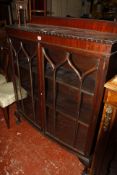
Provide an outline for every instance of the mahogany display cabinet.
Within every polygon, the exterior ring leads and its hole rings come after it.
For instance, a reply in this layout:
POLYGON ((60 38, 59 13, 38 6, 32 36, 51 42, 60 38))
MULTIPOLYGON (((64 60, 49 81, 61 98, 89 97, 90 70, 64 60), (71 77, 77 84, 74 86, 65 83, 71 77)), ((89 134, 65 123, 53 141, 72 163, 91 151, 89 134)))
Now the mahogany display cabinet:
POLYGON ((94 151, 98 130, 101 118, 101 113, 104 85, 105 81, 109 79, 117 73, 117 23, 105 21, 99 21, 88 19, 57 18, 45 17, 32 18, 32 22, 24 26, 13 25, 7 27, 7 31, 11 53, 12 64, 13 68, 13 77, 16 94, 16 98, 18 98, 17 89, 22 86, 27 92, 27 98, 17 101, 17 116, 23 116, 46 135, 52 138, 77 154, 79 158, 87 168, 90 168, 94 151))

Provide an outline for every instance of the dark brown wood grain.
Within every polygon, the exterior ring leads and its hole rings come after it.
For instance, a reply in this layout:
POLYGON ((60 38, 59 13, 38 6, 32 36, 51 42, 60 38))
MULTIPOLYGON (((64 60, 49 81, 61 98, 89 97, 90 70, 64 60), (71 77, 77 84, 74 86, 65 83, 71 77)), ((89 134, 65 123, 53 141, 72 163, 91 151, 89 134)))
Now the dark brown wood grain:
POLYGON ((74 18, 68 18, 52 17, 40 17, 32 16, 32 18, 31 23, 48 25, 52 25, 68 27, 80 28, 85 29, 89 29, 99 31, 106 32, 117 33, 117 23, 112 21, 100 20, 90 19, 86 19, 78 18, 80 19, 74 18))

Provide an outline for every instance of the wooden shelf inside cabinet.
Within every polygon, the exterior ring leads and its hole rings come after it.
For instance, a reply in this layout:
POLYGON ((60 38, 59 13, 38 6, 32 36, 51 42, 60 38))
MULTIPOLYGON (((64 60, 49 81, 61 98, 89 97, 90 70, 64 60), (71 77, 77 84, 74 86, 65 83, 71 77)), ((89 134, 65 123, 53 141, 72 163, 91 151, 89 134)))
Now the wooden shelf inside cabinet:
MULTIPOLYGON (((31 85, 32 87, 33 85, 34 96, 37 97, 38 95, 38 87, 37 89, 38 85, 39 87, 37 79, 38 75, 37 60, 36 56, 34 59, 33 57, 34 61, 31 63, 29 63, 27 59, 24 57, 19 61, 20 76, 24 78, 21 79, 21 83, 20 81, 21 84, 26 90, 30 95, 31 93, 31 85), (31 69, 31 74, 32 80, 30 80, 30 71, 31 69), (31 84, 32 82, 32 85, 31 84)), ((16 61, 14 61, 15 67, 16 65, 16 61)))
MULTIPOLYGON (((32 58, 34 59, 32 63, 30 62, 30 64, 28 59, 29 58, 23 57, 22 58, 20 58, 19 62, 19 66, 22 68, 27 70, 28 71, 29 71, 29 67, 31 63, 32 70, 31 68, 31 70, 32 72, 37 74, 37 58, 35 57, 32 58)), ((16 64, 16 60, 15 59, 14 64, 16 64)), ((21 55, 19 56, 21 57, 21 55)))
MULTIPOLYGON (((76 120, 78 114, 74 112, 77 112, 77 110, 73 112, 71 111, 69 110, 71 109, 66 108, 66 110, 63 106, 59 106, 62 104, 58 105, 58 103, 56 107, 56 112, 61 114, 65 117, 69 118, 69 119, 79 123, 87 127, 89 127, 90 120, 89 122, 88 119, 87 119, 85 114, 80 118, 79 118, 78 122, 77 119, 76 120)), ((48 102, 47 101, 46 105, 48 108, 53 109, 52 103, 48 102)), ((86 110, 85 109, 81 109, 81 113, 85 113, 86 110)), ((72 108, 72 106, 69 107, 72 108)))
MULTIPOLYGON (((77 92, 75 90, 75 94, 72 90, 71 92, 71 89, 67 89, 67 92, 65 93, 59 93, 57 94, 56 103, 56 110, 62 111, 60 112, 63 113, 72 117, 69 117, 73 120, 76 120, 78 116, 79 111, 78 110, 78 104, 77 100, 78 100, 76 96, 77 96, 77 92), (71 95, 71 99, 70 96, 68 96, 68 94, 71 95), (71 94, 69 93, 70 91, 71 93, 71 94)), ((91 122, 89 117, 87 116, 91 116, 92 112, 92 108, 91 104, 89 106, 89 102, 92 103, 86 98, 85 98, 83 102, 83 104, 81 104, 80 115, 78 120, 83 122, 84 123, 89 124, 91 122)), ((53 102, 52 93, 47 92, 48 94, 46 96, 46 101, 47 105, 49 105, 52 109, 53 105, 53 102)))
MULTIPOLYGON (((78 78, 76 74, 71 70, 64 68, 61 67, 57 72, 56 75, 56 83, 66 86, 66 88, 69 87, 73 89, 78 91, 79 89, 80 83, 78 78)), ((82 93, 92 96, 94 95, 95 79, 94 81, 93 77, 89 77, 83 84, 81 91, 82 93)), ((49 79, 51 82, 53 77, 53 72, 50 66, 49 67, 49 63, 46 67, 45 72, 45 78, 49 79)))
MULTIPOLYGON (((78 88, 71 88, 71 85, 70 87, 68 83, 66 87, 66 85, 63 81, 63 83, 58 83, 58 80, 56 83, 56 103, 56 110, 61 111, 61 113, 64 113, 64 115, 72 116, 70 117, 73 121, 74 118, 76 120, 78 116, 79 115, 79 119, 78 120, 85 124, 83 125, 87 125, 91 122, 89 117, 87 117, 92 115, 92 110, 93 100, 94 96, 90 95, 88 94, 90 93, 83 93, 82 91, 82 100, 81 104, 78 103, 80 96, 79 92, 80 93, 78 88), (81 106, 79 111, 78 108, 79 104, 81 106), (67 88, 67 92, 66 90, 67 88), (81 113, 79 114, 77 113, 81 113)), ((54 100, 53 97, 53 83, 52 79, 45 78, 46 96, 46 104, 50 106, 52 109, 54 100)))

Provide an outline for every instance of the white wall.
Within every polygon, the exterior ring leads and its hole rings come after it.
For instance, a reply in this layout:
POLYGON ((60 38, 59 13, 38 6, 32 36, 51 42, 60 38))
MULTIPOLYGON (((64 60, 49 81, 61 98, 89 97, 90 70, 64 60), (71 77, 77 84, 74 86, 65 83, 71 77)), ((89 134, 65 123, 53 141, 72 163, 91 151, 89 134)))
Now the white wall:
POLYGON ((47 3, 48 11, 51 11, 51 15, 54 16, 59 16, 64 17, 68 15, 74 17, 80 17, 81 13, 81 1, 83 0, 48 0, 46 1, 50 3, 47 3), (51 8, 50 6, 51 3, 51 8))
POLYGON ((67 10, 67 14, 74 17, 80 17, 81 13, 81 0, 68 0, 67 10))

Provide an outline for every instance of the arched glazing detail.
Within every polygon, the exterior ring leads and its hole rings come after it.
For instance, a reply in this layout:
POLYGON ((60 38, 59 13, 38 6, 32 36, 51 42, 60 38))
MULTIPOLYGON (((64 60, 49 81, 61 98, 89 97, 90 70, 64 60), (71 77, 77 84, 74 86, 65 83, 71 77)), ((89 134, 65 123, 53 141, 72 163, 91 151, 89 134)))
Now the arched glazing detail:
POLYGON ((81 146, 78 148, 77 145, 79 142, 81 127, 85 129, 83 134, 86 136, 88 132, 88 128, 91 121, 93 105, 94 95, 96 87, 96 83, 93 79, 93 76, 97 76, 98 66, 99 68, 99 62, 92 61, 91 64, 89 62, 89 66, 83 66, 83 59, 79 65, 78 63, 79 57, 76 53, 75 59, 73 59, 75 53, 70 51, 64 51, 64 54, 61 49, 59 51, 55 49, 55 52, 51 49, 45 46, 42 49, 43 56, 45 65, 44 66, 45 75, 46 101, 46 111, 47 115, 46 124, 46 131, 53 135, 58 139, 60 139, 65 143, 63 144, 68 144, 76 148, 76 149, 85 148, 85 144, 81 142, 81 146), (70 136, 72 141, 67 140, 67 135, 62 137, 62 132, 67 132, 70 136), (49 126, 49 121, 52 126, 49 126), (89 81, 89 84, 86 83, 89 81), (66 131, 64 130, 66 127, 66 131))
POLYGON ((20 107, 21 112, 32 122, 34 122, 40 125, 39 112, 39 98, 38 100, 39 92, 38 78, 37 59, 37 48, 35 43, 24 41, 26 40, 17 40, 17 43, 16 40, 13 38, 9 40, 12 53, 13 64, 14 74, 14 81, 16 92, 16 97, 17 95, 17 84, 20 88, 22 87, 26 90, 28 95, 26 99, 17 102, 18 108, 19 109, 20 107))

